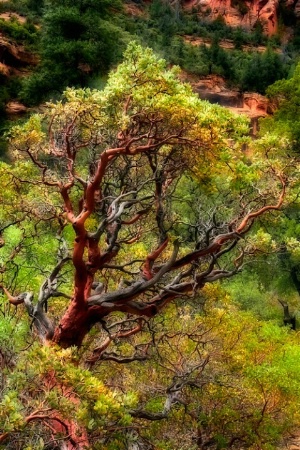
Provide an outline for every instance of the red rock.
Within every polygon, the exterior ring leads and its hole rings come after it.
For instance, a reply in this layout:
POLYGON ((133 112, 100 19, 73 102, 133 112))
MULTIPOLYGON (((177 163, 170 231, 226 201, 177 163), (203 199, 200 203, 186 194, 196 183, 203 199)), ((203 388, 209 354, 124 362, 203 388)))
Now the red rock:
MULTIPOLYGON (((224 20, 226 24, 235 27, 240 26, 249 29, 253 28, 258 20, 262 23, 264 30, 268 35, 272 35, 276 33, 278 28, 277 11, 279 0, 235 0, 186 0, 184 6, 188 9, 197 8, 199 12, 199 15, 203 16, 210 20, 213 20, 221 16, 224 20)), ((300 11, 300 4, 299 6, 299 13, 300 11)))
POLYGON ((7 114, 12 115, 18 114, 25 113, 27 110, 26 106, 16 101, 12 101, 7 104, 5 109, 6 109, 7 114))
POLYGON ((212 103, 216 103, 229 109, 234 113, 246 115, 251 121, 252 134, 255 135, 258 129, 258 119, 272 113, 272 106, 266 97, 257 93, 251 92, 242 93, 237 89, 229 89, 226 85, 226 81, 221 77, 216 75, 212 75, 200 78, 195 76, 191 76, 182 70, 181 77, 182 81, 188 81, 192 86, 194 91, 198 93, 199 97, 212 103))
POLYGON ((36 55, 25 50, 23 46, 19 46, 11 42, 5 37, 0 34, 0 71, 3 75, 8 76, 18 74, 26 67, 36 65, 38 62, 36 55))

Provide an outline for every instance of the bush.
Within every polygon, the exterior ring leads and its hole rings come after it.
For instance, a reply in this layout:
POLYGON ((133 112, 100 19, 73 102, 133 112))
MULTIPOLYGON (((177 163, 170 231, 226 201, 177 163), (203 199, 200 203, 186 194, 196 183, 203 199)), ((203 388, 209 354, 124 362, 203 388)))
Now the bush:
POLYGON ((39 33, 38 31, 31 21, 27 21, 22 25, 15 17, 11 17, 9 21, 3 20, 5 19, 0 19, 0 28, 3 33, 18 43, 23 43, 32 45, 36 43, 38 38, 39 33))

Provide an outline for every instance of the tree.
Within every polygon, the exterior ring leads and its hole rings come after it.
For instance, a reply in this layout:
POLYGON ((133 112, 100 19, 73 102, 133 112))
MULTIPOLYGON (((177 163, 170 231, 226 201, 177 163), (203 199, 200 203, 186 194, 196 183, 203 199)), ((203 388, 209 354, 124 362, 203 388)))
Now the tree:
POLYGON ((242 85, 243 89, 258 92, 264 94, 268 86, 273 83, 278 79, 283 78, 287 73, 287 69, 284 65, 283 59, 275 52, 270 47, 263 53, 254 53, 252 57, 247 61, 242 78, 242 85))
POLYGON ((171 7, 170 3, 159 0, 155 0, 155 1, 151 3, 149 10, 151 20, 153 21, 156 27, 162 34, 162 41, 161 43, 162 47, 168 47, 170 43, 172 37, 176 32, 178 20, 179 8, 180 2, 175 2, 171 7))
MULTIPOLYGON (((12 133, 12 145, 15 151, 29 159, 42 176, 34 182, 53 193, 54 203, 48 206, 61 234, 69 222, 76 234, 71 258, 74 270, 74 290, 70 306, 55 329, 46 317, 45 304, 57 292, 53 287, 54 281, 70 258, 67 251, 60 250, 58 263, 41 288, 38 303, 33 307, 31 292, 10 299, 11 303, 31 305, 34 323, 39 329, 40 337, 52 340, 64 347, 80 344, 93 325, 115 310, 135 315, 152 317, 174 298, 202 287, 208 282, 233 275, 238 269, 238 262, 230 271, 217 268, 221 257, 234 247, 247 231, 255 218, 270 210, 279 210, 285 196, 285 178, 278 170, 269 169, 278 197, 274 204, 268 188, 269 203, 263 196, 256 201, 245 181, 248 170, 251 183, 261 175, 257 166, 248 169, 243 153, 237 156, 227 144, 229 136, 236 136, 245 130, 243 119, 234 117, 226 111, 201 101, 192 93, 190 87, 179 82, 174 72, 165 70, 163 61, 157 59, 150 51, 132 45, 126 52, 126 60, 110 78, 103 92, 66 90, 66 100, 50 106, 44 117, 48 122, 48 133, 43 132, 42 117, 33 116, 24 127, 16 127, 12 133), (221 225, 215 217, 205 235, 201 236, 201 224, 188 236, 187 230, 194 225, 181 226, 180 233, 176 234, 180 221, 176 216, 180 184, 188 173, 204 177, 214 167, 215 176, 226 164, 236 176, 226 179, 241 188, 245 185, 251 207, 248 213, 246 207, 237 212, 238 202, 229 212, 221 225), (103 270, 116 274, 107 283, 96 279, 103 270), (134 254, 139 243, 144 245, 138 260, 126 250, 131 245, 134 254), (185 243, 186 250, 180 253, 179 236, 185 243), (127 287, 115 288, 122 276, 127 287), (57 195, 62 199, 62 207, 56 207, 57 195), (235 163, 235 159, 239 160, 234 171, 230 165, 235 163)), ((41 219, 49 220, 48 216, 39 211, 41 219)))
POLYGON ((61 93, 66 86, 85 86, 90 78, 100 73, 106 73, 111 65, 120 57, 123 50, 122 42, 125 35, 116 22, 121 10, 121 5, 117 0, 113 2, 87 0, 83 1, 68 1, 58 2, 54 0, 48 0, 45 5, 42 23, 42 34, 40 48, 41 62, 38 68, 31 77, 24 81, 22 97, 27 104, 37 104, 51 94, 57 91, 61 93), (112 9, 115 19, 113 24, 111 20, 112 9))
MULTIPOLYGON (((270 212, 277 212, 284 203, 289 166, 294 167, 293 161, 283 163, 285 150, 278 151, 279 142, 264 141, 257 154, 253 151, 253 162, 241 149, 247 127, 246 121, 215 105, 199 100, 189 86, 179 81, 176 68, 168 70, 164 61, 157 58, 151 50, 131 44, 127 50, 124 62, 110 76, 104 91, 67 89, 63 100, 55 104, 48 104, 44 114, 32 116, 25 125, 15 127, 11 132, 11 148, 16 161, 14 167, 2 166, 0 175, 3 181, 2 202, 8 206, 2 212, 2 261, 3 289, 11 305, 24 305, 40 342, 51 346, 35 350, 42 361, 39 368, 32 353, 30 364, 34 365, 34 373, 39 370, 47 393, 55 386, 73 385, 64 408, 52 393, 51 414, 45 412, 45 420, 56 432, 71 433, 72 442, 88 441, 87 431, 81 431, 70 415, 62 430, 62 412, 73 411, 83 395, 90 395, 92 403, 80 413, 81 420, 92 428, 101 422, 101 408, 98 416, 93 410, 99 384, 75 364, 64 372, 62 368, 64 358, 71 364, 74 359, 71 347, 84 348, 89 339, 97 344, 86 361, 91 365, 107 357, 107 349, 113 342, 133 336, 148 328, 149 320, 165 309, 173 301, 180 298, 189 299, 210 283, 236 275, 241 269, 248 256, 256 253, 252 243, 245 238, 254 228, 255 220, 270 212), (88 379, 92 390, 80 388, 82 379, 88 379), (56 356, 53 343, 61 347, 56 356), (268 158, 260 158, 267 152, 268 158)), ((113 400, 105 400, 105 410, 113 407, 112 423, 127 420, 113 400)), ((132 357, 109 355, 110 359, 120 362, 137 361, 143 357, 138 346, 132 357)), ((36 416, 26 415, 25 425, 41 416, 37 407, 36 416)), ((3 441, 12 433, 11 429, 0 437, 3 441)))

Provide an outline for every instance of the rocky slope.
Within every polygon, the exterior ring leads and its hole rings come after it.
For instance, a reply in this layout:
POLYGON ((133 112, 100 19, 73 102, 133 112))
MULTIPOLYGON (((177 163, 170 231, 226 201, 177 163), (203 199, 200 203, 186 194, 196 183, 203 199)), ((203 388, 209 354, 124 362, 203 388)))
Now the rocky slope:
MULTIPOLYGON (((262 25, 264 30, 269 36, 275 34, 278 30, 278 10, 280 0, 184 0, 183 4, 186 9, 197 9, 199 15, 208 19, 211 20, 221 17, 224 19, 225 23, 233 27, 240 26, 251 30, 259 20, 262 25)), ((281 0, 284 8, 294 12, 296 17, 300 19, 300 0, 281 0)))
MULTIPOLYGON (((27 49, 26 49, 24 45, 20 45, 2 32, 0 26, 0 75, 2 82, 6 83, 10 78, 15 76, 22 77, 28 75, 38 63, 38 56, 27 49)), ((14 101, 9 101, 6 105, 6 112, 11 119, 14 115, 18 115, 26 111, 26 107, 18 102, 14 101)), ((10 21, 13 20, 22 24, 26 22, 26 18, 15 13, 10 12, 0 13, 0 20, 10 21)))
MULTIPOLYGON (((33 66, 37 64, 38 60, 36 56, 27 50, 22 46, 13 43, 0 33, 0 74, 6 79, 13 76, 25 76, 29 73, 33 66)), ((17 115, 26 111, 25 106, 15 101, 9 101, 6 106, 6 111, 9 116, 10 117, 17 114, 17 115)))
POLYGON ((226 81, 220 76, 212 75, 200 78, 183 72, 182 77, 183 81, 188 81, 192 86, 194 91, 198 93, 199 97, 212 103, 215 103, 225 107, 236 113, 245 115, 251 119, 251 132, 254 136, 257 132, 258 126, 258 119, 272 113, 272 106, 266 97, 257 93, 251 92, 245 92, 243 93, 237 89, 231 89, 226 85, 226 81))
MULTIPOLYGON (((31 52, 25 49, 25 47, 14 42, 9 38, 2 32, 0 26, 0 74, 6 76, 17 75, 21 75, 25 68, 29 66, 33 66, 37 64, 37 56, 31 52)), ((7 21, 14 20, 22 24, 26 21, 25 17, 19 15, 15 13, 7 12, 0 14, 0 19, 7 21)))
POLYGON ((13 43, 0 33, 0 73, 6 76, 20 74, 24 68, 37 64, 37 59, 35 55, 25 50, 23 46, 19 46, 13 43))

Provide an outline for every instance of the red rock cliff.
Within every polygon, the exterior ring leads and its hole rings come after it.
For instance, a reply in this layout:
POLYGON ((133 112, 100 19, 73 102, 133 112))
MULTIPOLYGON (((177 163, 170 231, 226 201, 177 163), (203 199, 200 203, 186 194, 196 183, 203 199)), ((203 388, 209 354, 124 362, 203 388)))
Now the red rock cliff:
MULTIPOLYGON (((278 24, 278 15, 277 15, 279 0, 183 0, 184 7, 189 9, 194 8, 198 9, 200 15, 206 17, 209 21, 221 16, 224 19, 225 23, 233 27, 240 26, 244 28, 251 29, 259 20, 264 27, 264 31, 269 35, 275 34, 277 32, 278 24)), ((300 0, 285 0, 286 7, 293 9, 298 18, 300 14, 300 0)))

